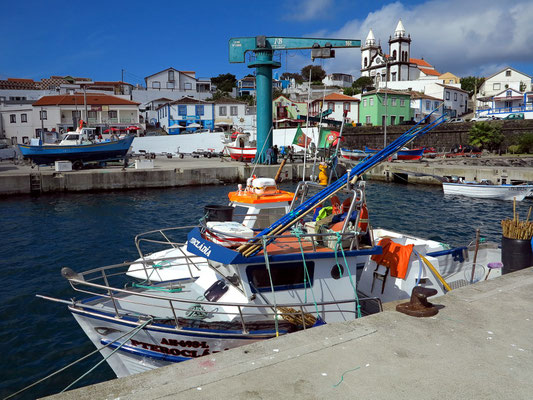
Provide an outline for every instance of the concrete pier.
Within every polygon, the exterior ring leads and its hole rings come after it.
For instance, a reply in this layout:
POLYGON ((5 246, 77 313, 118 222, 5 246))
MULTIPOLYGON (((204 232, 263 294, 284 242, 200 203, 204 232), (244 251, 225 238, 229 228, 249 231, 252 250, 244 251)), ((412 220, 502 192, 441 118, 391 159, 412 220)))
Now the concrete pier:
POLYGON ((419 319, 396 312, 392 304, 385 312, 350 322, 327 325, 144 373, 91 386, 51 397, 55 399, 186 399, 285 399, 475 399, 531 399, 533 391, 533 334, 533 267, 499 278, 458 289, 432 301, 441 308, 437 316, 419 319))

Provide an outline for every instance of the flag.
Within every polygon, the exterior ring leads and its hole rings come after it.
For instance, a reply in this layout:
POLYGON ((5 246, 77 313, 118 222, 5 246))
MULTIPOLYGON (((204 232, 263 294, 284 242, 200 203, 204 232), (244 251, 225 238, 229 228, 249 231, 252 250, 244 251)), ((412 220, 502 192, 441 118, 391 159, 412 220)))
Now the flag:
POLYGON ((319 148, 326 148, 331 147, 331 146, 340 135, 340 133, 339 132, 325 129, 321 129, 320 133, 319 148))
POLYGON ((300 126, 298 126, 295 136, 293 140, 292 144, 297 145, 303 147, 307 147, 312 142, 311 138, 307 137, 302 130, 300 126))

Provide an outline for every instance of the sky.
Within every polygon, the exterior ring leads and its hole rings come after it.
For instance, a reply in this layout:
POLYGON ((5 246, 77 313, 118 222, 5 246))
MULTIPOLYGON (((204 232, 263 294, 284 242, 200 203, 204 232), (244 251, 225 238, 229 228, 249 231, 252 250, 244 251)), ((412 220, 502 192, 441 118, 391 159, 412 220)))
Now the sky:
MULTIPOLYGON (((271 36, 316 37, 365 40, 370 28, 384 51, 388 52, 388 41, 400 18, 411 37, 411 57, 425 59, 440 72, 451 72, 458 76, 488 76, 509 65, 533 77, 533 45, 529 42, 533 36, 533 0, 504 1, 486 0, 404 0, 400 1, 324 0, 263 1, 251 0, 150 2, 135 0, 89 1, 12 1, 4 0, 0 18, 0 79, 27 78, 38 80, 54 75, 92 78, 96 81, 114 81, 122 79, 133 84, 144 84, 145 77, 170 67, 186 71, 196 71, 196 77, 211 77, 230 72, 240 78, 253 71, 244 64, 230 64, 228 58, 228 39, 238 37, 271 36)), ((336 59, 311 61, 310 52, 302 50, 275 52, 275 59, 283 63, 278 73, 297 72, 307 64, 321 65, 328 73, 339 72, 350 73, 356 77, 360 76, 361 54, 359 48, 336 50, 336 59)))

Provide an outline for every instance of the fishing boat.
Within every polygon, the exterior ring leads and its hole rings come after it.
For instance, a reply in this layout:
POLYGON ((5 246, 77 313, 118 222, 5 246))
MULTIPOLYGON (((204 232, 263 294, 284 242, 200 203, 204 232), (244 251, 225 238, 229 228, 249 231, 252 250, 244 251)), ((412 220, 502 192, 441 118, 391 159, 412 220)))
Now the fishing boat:
MULTIPOLYGON (((399 160, 420 160, 424 155, 424 148, 419 148, 411 149, 404 147, 396 153, 396 159, 399 160)), ((378 152, 379 150, 376 149, 372 149, 365 146, 365 152, 368 153, 373 154, 378 152)))
MULTIPOLYGON (((328 323, 351 320, 382 310, 382 302, 408 298, 415 286, 434 288, 441 295, 452 289, 489 277, 486 264, 501 257, 497 246, 478 246, 474 258, 470 247, 451 248, 441 243, 371 226, 365 194, 365 183, 358 178, 366 171, 389 157, 403 145, 418 135, 407 132, 385 149, 351 169, 346 175, 325 188, 315 183, 301 182, 293 194, 280 193, 267 179, 252 184, 253 190, 244 190, 240 187, 228 197, 236 205, 235 212, 244 204, 269 209, 267 226, 263 229, 250 207, 243 219, 224 217, 218 221, 211 220, 208 212, 200 224, 189 230, 185 244, 169 240, 171 229, 161 230, 161 242, 175 249, 185 249, 171 258, 176 262, 167 276, 155 277, 154 270, 167 268, 149 253, 134 261, 78 272, 66 267, 61 271, 74 290, 89 296, 78 300, 46 299, 65 304, 93 343, 119 377, 223 351, 227 349, 328 323), (132 265, 145 274, 132 280, 132 265), (268 201, 268 196, 280 196, 279 201, 268 201)), ((141 254, 141 241, 155 243, 141 235, 136 238, 136 247, 141 254)), ((498 276, 500 271, 494 271, 490 278, 498 276)), ((426 129, 439 124, 438 119, 426 129)))
POLYGON ((85 162, 97 162, 121 160, 125 158, 133 141, 134 137, 130 136, 120 139, 99 141, 95 137, 93 128, 82 127, 83 121, 80 121, 80 125, 76 131, 67 132, 59 144, 42 144, 39 139, 33 139, 38 143, 22 144, 18 145, 23 157, 28 158, 38 165, 49 165, 55 162, 64 160, 73 162, 73 168, 77 169, 82 167, 85 162))
POLYGON ((226 151, 227 151, 232 159, 239 161, 250 161, 255 158, 257 150, 255 143, 250 141, 250 133, 240 133, 237 134, 234 142, 230 144, 225 146, 226 151))
POLYGON ((340 151, 342 159, 343 158, 348 160, 359 161, 365 158, 368 154, 361 150, 341 148, 340 151))
POLYGON ((476 198, 506 200, 512 200, 521 201, 533 193, 533 185, 527 184, 516 184, 518 185, 506 184, 500 185, 494 184, 489 180, 482 180, 481 182, 471 181, 444 182, 442 183, 444 195, 458 195, 476 198))

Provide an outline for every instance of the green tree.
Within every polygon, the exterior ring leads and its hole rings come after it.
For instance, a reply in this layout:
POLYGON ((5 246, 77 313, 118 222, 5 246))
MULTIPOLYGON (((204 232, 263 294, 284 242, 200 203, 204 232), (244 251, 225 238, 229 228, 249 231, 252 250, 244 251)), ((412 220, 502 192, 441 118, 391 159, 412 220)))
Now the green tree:
POLYGON ((272 99, 275 99, 282 95, 284 95, 283 90, 280 88, 273 88, 272 93, 272 99))
POLYGON ((255 102, 255 97, 251 95, 242 95, 237 97, 238 100, 247 102, 249 106, 253 106, 255 102))
POLYGON ((353 87, 343 88, 343 94, 348 96, 352 96, 359 93, 361 92, 356 89, 353 88, 353 87))
POLYGON ((468 92, 471 97, 474 93, 474 89, 477 85, 477 90, 479 93, 479 89, 485 80, 485 77, 480 77, 468 76, 460 79, 461 86, 461 90, 462 89, 468 92))
POLYGON ((311 72, 311 81, 314 82, 320 81, 318 82, 322 83, 320 82, 325 78, 326 74, 325 70, 320 66, 316 65, 316 66, 312 65, 308 65, 304 67, 303 67, 301 71, 301 75, 304 81, 308 81, 310 70, 311 72))
POLYGON ((356 94, 361 92, 365 89, 370 89, 370 90, 374 88, 374 80, 370 77, 364 76, 362 76, 352 83, 352 88, 356 90, 357 92, 356 94))
POLYGON ((295 79, 296 83, 301 84, 304 80, 301 74, 297 73, 284 72, 281 76, 281 79, 286 80, 295 79))
POLYGON ((217 90, 211 97, 206 99, 207 101, 211 101, 218 100, 221 98, 226 97, 228 96, 228 92, 225 92, 217 89, 217 90))
POLYGON ((501 132, 501 126, 494 122, 488 122, 482 121, 474 123, 469 132, 469 144, 473 146, 479 147, 481 149, 495 150, 499 148, 500 144, 503 142, 504 136, 501 132))
POLYGON ((523 153, 532 153, 533 151, 533 133, 529 132, 521 135, 518 140, 519 148, 520 152, 523 153))
POLYGON ((233 88, 236 87, 237 80, 235 75, 228 73, 224 74, 221 74, 216 77, 212 78, 211 79, 212 84, 216 85, 218 91, 226 92, 227 93, 231 93, 233 88))

